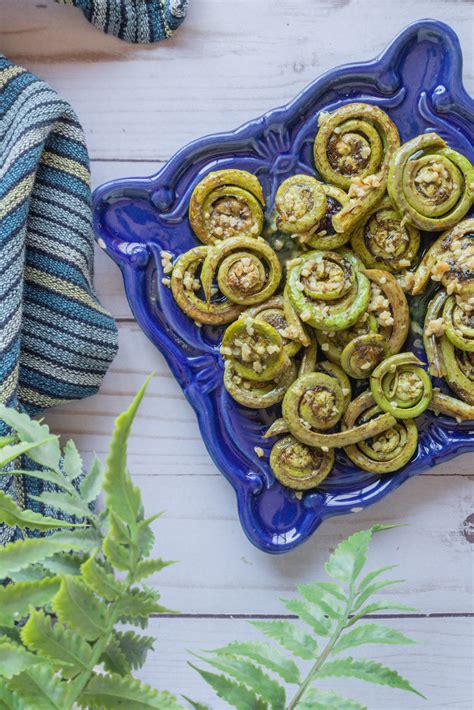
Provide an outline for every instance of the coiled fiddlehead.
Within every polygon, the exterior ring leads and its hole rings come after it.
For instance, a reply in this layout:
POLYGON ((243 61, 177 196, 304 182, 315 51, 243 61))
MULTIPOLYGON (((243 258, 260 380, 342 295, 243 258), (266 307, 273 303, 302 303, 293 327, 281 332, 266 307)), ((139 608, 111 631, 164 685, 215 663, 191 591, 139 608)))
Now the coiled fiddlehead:
POLYGON ((272 449, 270 457, 270 465, 276 477, 283 485, 296 490, 306 490, 314 488, 326 478, 332 469, 334 461, 334 454, 333 450, 323 451, 318 448, 308 446, 296 440, 293 436, 289 435, 276 442, 272 449))
POLYGON ((388 192, 393 202, 410 223, 421 229, 431 231, 440 231, 450 228, 462 219, 472 205, 474 194, 474 169, 467 158, 448 147, 445 141, 435 133, 428 133, 416 137, 403 145, 395 154, 390 165, 388 181, 388 192))
POLYGON ((366 308, 369 298, 369 281, 361 270, 362 266, 359 260, 350 252, 344 249, 339 252, 313 251, 295 261, 288 274, 287 285, 289 298, 302 320, 317 329, 330 331, 347 329, 358 320, 366 308))
POLYGON ((410 315, 408 303, 405 294, 394 276, 387 272, 377 269, 367 269, 363 271, 371 283, 371 295, 367 310, 376 318, 377 331, 381 333, 386 343, 387 355, 393 355, 400 352, 407 338, 410 326, 410 315))
POLYGON ((319 249, 331 250, 339 248, 348 242, 352 236, 350 231, 339 233, 335 231, 332 221, 333 217, 344 207, 348 206, 350 201, 349 196, 341 189, 332 185, 323 184, 322 188, 326 195, 326 206, 324 214, 318 222, 312 227, 308 231, 298 234, 298 242, 303 249, 319 249))
POLYGON ((289 357, 293 357, 300 349, 303 345, 308 347, 310 340, 297 314, 287 296, 273 296, 271 299, 246 310, 243 315, 247 315, 252 318, 266 322, 273 326, 279 333, 283 340, 285 351, 289 357))
POLYGON ((445 335, 456 348, 465 351, 474 352, 474 311, 467 312, 458 305, 454 296, 449 296, 446 301, 443 309, 444 329, 445 335))
MULTIPOLYGON (((310 373, 297 379, 288 389, 283 400, 282 413, 284 421, 288 429, 296 439, 311 446, 330 448, 345 446, 362 440, 379 433, 391 427, 397 421, 389 414, 385 414, 372 422, 359 426, 347 431, 332 433, 323 433, 329 428, 333 426, 341 419, 344 412, 344 396, 339 382, 332 376, 321 373, 310 373)), ((275 424, 266 435, 276 435, 275 424)))
POLYGON ((444 309, 449 298, 446 292, 442 290, 437 293, 428 305, 425 321, 423 341, 428 360, 430 373, 435 377, 444 378, 451 389, 467 404, 474 405, 474 352, 460 349, 454 345, 445 332, 446 327, 443 315, 444 309))
MULTIPOLYGON (((411 420, 394 421, 393 425, 382 432, 372 436, 355 444, 345 447, 345 452, 350 460, 362 470, 377 474, 384 474, 393 472, 400 469, 408 463, 417 449, 418 437, 417 425, 411 420)), ((342 429, 349 431, 355 427, 368 424, 383 416, 382 411, 376 404, 372 394, 366 391, 353 400, 347 410, 342 423, 342 429)))
POLYGON ((314 154, 317 169, 325 180, 349 192, 350 202, 333 219, 333 224, 336 231, 341 233, 350 231, 384 195, 386 188, 389 164, 393 154, 400 144, 398 130, 385 112, 378 107, 363 103, 351 103, 323 117, 315 139, 314 154))
POLYGON ((382 335, 373 333, 359 336, 353 339, 346 345, 341 354, 341 366, 346 373, 355 379, 366 379, 370 374, 384 358, 387 353, 387 345, 382 335))
POLYGON ((262 409, 272 406, 281 402, 287 389, 296 378, 296 367, 294 363, 290 362, 287 368, 283 370, 279 377, 274 380, 268 381, 259 381, 244 379, 233 368, 232 362, 226 360, 224 372, 224 385, 227 391, 233 399, 242 405, 254 409, 262 409))
POLYGON ((398 272, 411 266, 418 253, 420 245, 420 234, 417 228, 408 224, 404 224, 402 215, 394 209, 389 199, 385 198, 382 202, 374 206, 367 214, 363 222, 355 229, 351 241, 351 247, 368 269, 381 267, 388 272, 398 272))
POLYGON ((474 217, 463 221, 453 228, 442 234, 429 248, 416 271, 412 291, 414 295, 421 293, 431 277, 434 281, 440 281, 450 293, 462 294, 467 296, 474 295, 474 217))
POLYGON ((213 283, 216 279, 220 291, 231 301, 240 305, 252 305, 266 301, 278 288, 282 273, 281 265, 277 255, 269 245, 262 239, 254 239, 247 237, 234 237, 226 240, 209 248, 207 255, 202 267, 201 280, 205 296, 210 301, 213 283))
POLYGON ((327 201, 324 186, 314 178, 303 174, 299 174, 286 179, 279 187, 275 197, 275 206, 277 213, 277 225, 282 231, 293 234, 305 232, 319 222, 326 212, 327 201))
POLYGON ((413 418, 421 414, 429 405, 432 394, 431 380, 428 374, 419 366, 423 364, 412 352, 398 354, 387 358, 375 368, 370 378, 370 388, 375 401, 382 410, 391 414, 398 419, 406 419, 413 418))
POLYGON ((244 379, 254 381, 261 381, 265 382, 274 380, 288 368, 290 363, 289 359, 285 352, 282 339, 276 329, 267 323, 246 317, 233 322, 227 329, 224 334, 221 347, 221 353, 232 366, 233 370, 244 379))
POLYGON ((199 278, 199 272, 208 254, 208 246, 196 247, 181 255, 174 266, 171 278, 171 287, 174 298, 181 310, 198 324, 217 325, 226 324, 235 320, 240 314, 243 308, 225 298, 217 297, 213 300, 203 300, 200 296, 201 284, 199 278))
POLYGON ((192 194, 189 206, 189 219, 193 230, 199 240, 205 244, 212 244, 228 238, 237 236, 246 237, 257 237, 262 233, 264 217, 262 207, 265 203, 261 186, 256 176, 246 171, 234 169, 225 169, 210 173, 197 185, 192 194))

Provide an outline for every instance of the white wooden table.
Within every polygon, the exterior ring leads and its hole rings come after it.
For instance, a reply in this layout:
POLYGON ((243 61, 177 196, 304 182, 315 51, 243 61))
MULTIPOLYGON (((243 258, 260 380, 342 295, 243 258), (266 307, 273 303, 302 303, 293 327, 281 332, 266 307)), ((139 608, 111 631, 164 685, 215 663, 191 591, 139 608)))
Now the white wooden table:
MULTIPOLYGON (((119 322, 120 350, 97 397, 52 411, 47 418, 56 431, 74 438, 87 457, 93 451, 104 456, 113 422, 151 370, 157 371, 130 441, 130 467, 143 491, 148 513, 167 511, 156 527, 160 553, 181 562, 153 579, 162 591, 164 604, 181 610, 181 615, 152 624, 159 641, 142 676, 152 684, 208 702, 213 709, 223 707, 186 663, 189 649, 196 651, 254 635, 246 619, 281 614, 280 596, 291 594, 296 584, 322 577, 325 557, 345 535, 379 521, 408 523, 408 527, 389 532, 374 541, 371 561, 377 565, 399 562, 400 576, 408 580, 393 594, 421 611, 415 614, 395 615, 386 622, 416 638, 421 645, 372 652, 372 656, 393 664, 429 698, 428 703, 397 691, 337 681, 333 687, 356 696, 373 710, 472 709, 474 705, 472 619, 474 517, 472 513, 473 457, 468 455, 408 482, 392 496, 363 513, 327 522, 305 546, 278 559, 257 551, 247 541, 238 523, 233 491, 212 464, 203 445, 193 413, 161 357, 133 321, 115 265, 99 252, 95 268, 98 294, 119 322)), ((94 185, 123 176, 152 174, 179 147, 202 134, 231 129, 273 107, 285 103, 320 73, 343 62, 372 58, 405 24, 427 15, 450 23, 458 33, 465 53, 465 86, 473 93, 474 6, 471 0, 232 0, 192 0, 187 21, 173 40, 153 47, 132 47, 92 29, 76 9, 53 4, 52 0, 0 0, 0 52, 30 68, 72 103, 84 126, 89 145, 94 185)))

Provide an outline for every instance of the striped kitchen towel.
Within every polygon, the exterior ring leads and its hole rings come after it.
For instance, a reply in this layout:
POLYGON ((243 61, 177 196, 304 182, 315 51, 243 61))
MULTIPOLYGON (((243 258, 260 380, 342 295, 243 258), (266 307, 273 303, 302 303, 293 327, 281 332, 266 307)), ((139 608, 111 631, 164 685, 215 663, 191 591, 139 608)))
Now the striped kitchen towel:
POLYGON ((113 34, 129 42, 136 43, 152 43, 170 37, 183 21, 187 10, 188 0, 56 0, 59 4, 72 5, 81 8, 88 20, 101 30, 107 33, 113 34))
MULTIPOLYGON (((71 107, 46 84, 21 67, 0 56, 0 401, 33 414, 62 402, 83 398, 95 393, 117 349, 117 328, 112 318, 99 303, 93 289, 93 243, 89 162, 83 131, 71 107)), ((0 488, 9 492, 21 505, 44 511, 28 495, 41 493, 42 483, 36 479, 1 475, 0 488)), ((0 543, 9 540, 15 532, 4 527, 0 532, 0 543)))

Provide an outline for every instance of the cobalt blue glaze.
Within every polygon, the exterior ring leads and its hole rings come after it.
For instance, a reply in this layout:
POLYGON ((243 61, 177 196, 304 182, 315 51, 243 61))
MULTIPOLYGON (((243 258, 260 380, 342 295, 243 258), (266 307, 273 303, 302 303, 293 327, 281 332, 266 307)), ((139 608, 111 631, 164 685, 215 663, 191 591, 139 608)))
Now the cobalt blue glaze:
MULTIPOLYGON (((320 488, 298 500, 293 493, 276 482, 267 462, 272 443, 262 442, 261 434, 275 417, 275 411, 258 412, 243 408, 230 399, 222 384, 223 365, 218 351, 219 331, 211 328, 199 328, 176 307, 169 289, 161 284, 160 249, 167 249, 178 255, 197 244, 187 220, 188 201, 195 186, 211 169, 230 167, 245 169, 258 175, 270 206, 279 182, 298 172, 314 173, 312 147, 320 110, 331 110, 356 99, 381 106, 397 124, 403 142, 422 132, 434 130, 473 162, 474 158, 473 135, 474 103, 462 86, 462 56, 458 38, 451 28, 434 20, 421 20, 404 29, 376 60, 344 66, 322 75, 287 106, 272 111, 232 132, 205 137, 185 146, 154 177, 117 180, 100 187, 94 194, 94 227, 101 244, 121 268, 130 305, 137 320, 151 341, 160 349, 198 417, 202 435, 212 459, 233 486, 237 496, 240 519, 250 541, 265 552, 283 553, 305 541, 327 517, 361 509, 381 499, 415 474, 474 448, 473 427, 468 424, 457 424, 449 419, 427 415, 419 422, 420 440, 416 456, 403 470, 381 478, 354 468, 342 453, 338 453, 336 467, 320 488), (265 457, 260 460, 253 451, 256 445, 264 447, 265 457)), ((412 335, 411 347, 420 347, 412 335)))

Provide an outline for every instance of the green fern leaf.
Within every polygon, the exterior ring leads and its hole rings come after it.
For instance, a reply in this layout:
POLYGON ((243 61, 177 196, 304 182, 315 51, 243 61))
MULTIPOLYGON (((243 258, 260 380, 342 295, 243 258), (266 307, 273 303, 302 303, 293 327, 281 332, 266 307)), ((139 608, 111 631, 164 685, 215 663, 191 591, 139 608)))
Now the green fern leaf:
POLYGON ((9 471, 0 471, 0 475, 29 476, 43 481, 52 483, 57 486, 66 489, 70 488, 69 482, 65 479, 63 475, 50 469, 38 470, 17 469, 9 471))
POLYGON ((87 517, 90 513, 89 509, 81 503, 83 502, 76 499, 70 494, 66 492, 55 492, 45 491, 40 496, 30 495, 31 499, 61 511, 66 514, 83 518, 87 517))
POLYGON ((68 440, 64 448, 63 465, 63 470, 69 481, 74 481, 77 477, 81 475, 83 466, 81 457, 73 440, 68 440))
POLYGON ((31 418, 26 414, 0 404, 0 420, 3 421, 17 433, 21 442, 26 442, 40 444, 27 454, 31 459, 40 465, 54 470, 59 472, 60 450, 58 437, 52 437, 48 426, 38 421, 31 418))
POLYGON ((0 710, 31 710, 31 708, 28 708, 18 694, 5 685, 0 683, 0 710))
POLYGON ((125 589, 124 584, 117 580, 113 575, 106 572, 102 566, 100 566, 94 557, 90 557, 87 561, 82 564, 81 569, 82 577, 84 581, 91 590, 108 601, 115 601, 122 595, 125 589))
POLYGON ((18 440, 17 439, 16 435, 11 434, 9 435, 0 436, 0 449, 7 445, 14 443, 18 440))
POLYGON ((27 528, 45 531, 61 528, 68 528, 79 527, 77 525, 40 514, 28 509, 24 510, 18 507, 10 496, 0 490, 0 523, 5 523, 12 527, 19 527, 23 529, 27 528))
MULTIPOLYGON (((3 446, 0 450, 0 467, 2 468, 14 460, 40 446, 40 445, 44 445, 50 441, 51 437, 48 437, 38 442, 23 442, 16 444, 3 446)), ((1 473, 8 474, 8 470, 1 473)))
POLYGON ((109 519, 111 535, 114 537, 115 541, 128 546, 131 542, 131 535, 130 530, 128 525, 123 521, 111 510, 109 513, 109 519))
POLYGON ((351 656, 346 658, 330 661, 323 665, 318 674, 320 678, 327 677, 350 677, 380 685, 384 685, 415 693, 421 697, 425 697, 412 687, 409 682, 396 672, 375 661, 364 659, 353 659, 351 656))
POLYGON ((358 576, 366 561, 368 546, 372 538, 373 532, 371 529, 355 533, 340 543, 325 565, 325 569, 328 575, 344 583, 348 584, 353 583, 358 576))
POLYGON ((318 649, 318 645, 316 641, 302 630, 297 624, 290 621, 282 620, 273 620, 269 621, 256 621, 251 623, 268 637, 276 641, 294 655, 306 660, 312 660, 316 655, 318 649))
POLYGON ((285 703, 285 690, 278 682, 274 680, 252 662, 245 659, 222 655, 214 658, 207 658, 194 654, 197 658, 207 663, 217 670, 225 673, 248 687, 273 709, 274 708, 279 709, 284 707, 285 703))
POLYGON ((115 636, 112 636, 104 652, 101 657, 100 661, 103 665, 105 670, 110 673, 114 673, 122 676, 130 674, 131 670, 131 666, 127 658, 121 649, 119 642, 115 636))
POLYGON ((49 667, 43 664, 41 665, 32 665, 21 673, 9 681, 9 687, 18 693, 26 704, 35 710, 64 710, 70 706, 67 695, 67 685, 54 677, 49 667))
POLYGON ((160 693, 156 690, 130 677, 123 678, 118 675, 94 675, 81 695, 78 700, 79 706, 93 710, 117 710, 122 707, 126 710, 184 710, 177 703, 176 698, 165 692, 160 693))
POLYGON ((103 486, 106 496, 106 506, 131 526, 135 527, 141 504, 140 490, 132 484, 127 469, 127 443, 132 424, 151 377, 151 375, 142 386, 127 410, 121 414, 116 420, 106 464, 106 469, 103 486))
POLYGON ((160 595, 154 590, 145 587, 145 591, 134 589, 130 590, 125 597, 121 599, 118 606, 121 615, 131 618, 143 617, 142 618, 148 617, 153 614, 159 614, 164 613, 171 614, 175 612, 157 603, 160 595))
POLYGON ((46 578, 57 576, 48 570, 42 565, 38 564, 34 564, 16 572, 10 572, 9 577, 13 582, 32 582, 41 581, 46 578))
POLYGON ((364 591, 366 587, 370 585, 374 579, 384 573, 398 567, 398 565, 391 565, 378 568, 368 573, 361 581, 356 592, 360 593, 364 591))
POLYGON ((61 623, 52 624, 52 619, 41 611, 32 611, 29 618, 21 632, 22 641, 27 648, 45 658, 54 662, 55 666, 66 667, 76 673, 88 669, 92 656, 91 646, 78 634, 67 628, 61 623))
POLYGON ((300 676, 298 667, 293 660, 289 659, 278 650, 268 644, 259 642, 235 642, 214 651, 218 656, 244 657, 248 658, 279 675, 288 683, 292 683, 296 684, 300 683, 300 676))
POLYGON ((138 551, 141 557, 148 557, 151 553, 155 539, 155 536, 150 526, 150 521, 161 515, 161 513, 148 520, 140 522, 137 529, 137 538, 136 542, 138 551))
POLYGON ((372 614, 381 611, 392 610, 412 612, 416 611, 415 608, 407 605, 399 604, 389 601, 380 601, 378 602, 374 602, 364 607, 354 615, 353 615, 346 626, 351 626, 366 615, 372 614))
POLYGON ((363 605, 368 598, 372 596, 381 589, 404 582, 406 580, 398 579, 396 580, 387 580, 376 582, 366 587, 356 598, 355 602, 353 606, 353 610, 356 611, 363 605))
POLYGON ((344 697, 332 691, 322 691, 314 689, 309 689, 297 706, 298 710, 326 710, 368 710, 365 706, 361 705, 350 699, 344 697))
POLYGON ((166 567, 176 563, 173 561, 165 561, 161 559, 150 559, 148 560, 143 560, 138 563, 134 577, 136 582, 162 570, 166 567))
POLYGON ((0 579, 7 578, 10 574, 23 569, 65 550, 89 552, 98 544, 97 534, 91 530, 78 529, 73 531, 64 531, 52 534, 46 537, 28 538, 10 543, 0 548, 0 579))
POLYGON ((106 622, 106 608, 80 579, 76 577, 70 576, 62 578, 60 589, 53 600, 53 609, 60 621, 81 634, 86 640, 94 641, 103 633, 106 622))
POLYGON ((297 587, 298 591, 306 600, 320 608, 323 613, 333 620, 338 620, 340 617, 343 609, 339 603, 335 602, 334 595, 324 588, 319 582, 310 584, 300 585, 297 587))
POLYGON ((60 580, 56 577, 51 578, 46 578, 41 581, 12 583, 5 586, 0 586, 0 623, 8 625, 12 624, 28 614, 30 607, 40 607, 49 604, 59 588, 60 580))
POLYGON ((97 456, 94 455, 89 472, 81 482, 79 488, 82 499, 88 504, 96 500, 102 489, 103 480, 105 473, 105 467, 97 456))
POLYGON ((268 710, 268 704, 258 698, 256 694, 243 685, 229 679, 229 678, 206 671, 190 663, 188 664, 199 673, 204 680, 210 685, 219 697, 230 705, 238 710, 268 710))
POLYGON ((131 630, 124 632, 116 632, 115 636, 120 646, 121 651, 125 656, 131 668, 135 670, 139 669, 144 665, 148 651, 153 650, 155 639, 149 636, 140 636, 131 630))
POLYGON ((65 552, 61 553, 58 553, 51 557, 43 561, 43 566, 47 568, 48 571, 58 576, 65 575, 72 575, 76 576, 81 574, 81 566, 84 561, 84 556, 65 552))
POLYGON ((113 535, 112 531, 109 531, 103 540, 102 547, 104 554, 112 566, 117 569, 123 571, 129 571, 131 565, 130 552, 126 547, 118 543, 113 535))
POLYGON ((208 706, 203 704, 196 701, 191 700, 190 698, 184 695, 181 696, 191 705, 191 707, 195 710, 213 710, 208 706))
POLYGON ((334 646, 332 653, 336 654, 353 647, 366 644, 413 644, 415 642, 397 630, 378 624, 366 623, 344 633, 334 646))
POLYGON ((331 621, 321 612, 320 608, 303 600, 297 599, 287 600, 289 599, 281 599, 282 602, 288 610, 295 614, 315 631, 316 634, 323 636, 329 635, 331 628, 331 621))
POLYGON ((19 674, 39 660, 31 653, 22 646, 17 644, 6 638, 0 638, 0 676, 4 678, 10 679, 19 674))

